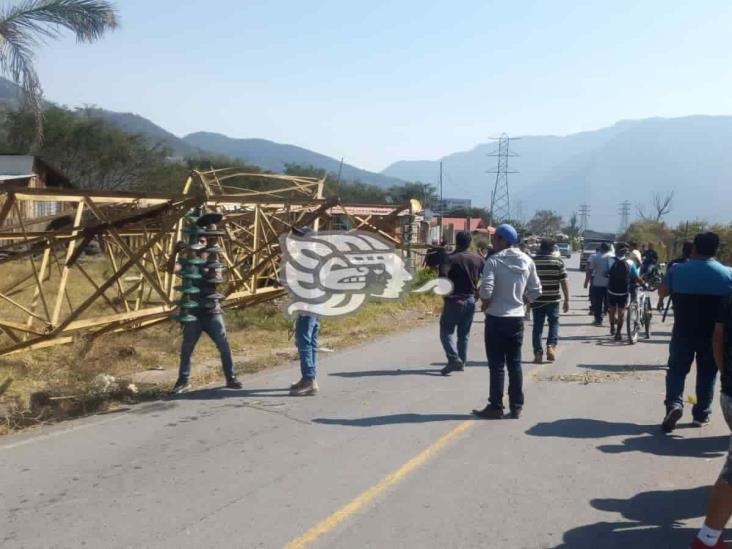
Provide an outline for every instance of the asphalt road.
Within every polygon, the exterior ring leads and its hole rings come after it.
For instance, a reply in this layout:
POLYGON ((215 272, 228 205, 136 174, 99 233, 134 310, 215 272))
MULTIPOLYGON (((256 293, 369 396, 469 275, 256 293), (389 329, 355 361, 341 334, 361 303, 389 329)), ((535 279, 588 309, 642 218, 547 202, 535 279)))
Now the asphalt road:
MULTIPOLYGON (((710 426, 698 430, 683 423, 672 437, 660 434, 664 373, 670 327, 657 322, 652 340, 633 346, 611 342, 607 329, 590 327, 579 273, 572 273, 573 310, 563 320, 558 363, 551 365, 525 365, 526 405, 521 420, 474 421, 468 412, 485 404, 489 379, 483 349, 481 316, 476 316, 467 371, 443 378, 438 373, 444 362, 435 324, 321 358, 319 397, 289 399, 286 387, 299 376, 293 365, 246 378, 243 391, 201 390, 173 400, 142 405, 0 440, 0 546, 12 548, 192 548, 217 547, 268 548, 593 548, 686 547, 701 522, 709 487, 719 472, 728 443, 728 428, 717 410, 710 426)), ((527 336, 524 359, 532 355, 527 336)))

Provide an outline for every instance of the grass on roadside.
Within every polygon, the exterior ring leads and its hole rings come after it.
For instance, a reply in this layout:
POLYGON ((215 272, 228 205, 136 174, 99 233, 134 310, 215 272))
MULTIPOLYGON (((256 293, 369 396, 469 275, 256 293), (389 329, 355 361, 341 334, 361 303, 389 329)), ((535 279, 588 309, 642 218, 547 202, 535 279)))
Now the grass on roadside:
MULTIPOLYGON (((72 345, 59 346, 0 358, 0 433, 50 421, 82 415, 103 409, 116 402, 132 399, 156 398, 165 387, 153 383, 140 386, 140 392, 135 395, 121 391, 109 397, 93 397, 95 380, 99 374, 108 374, 122 381, 152 368, 176 371, 181 340, 181 327, 171 321, 139 331, 105 335, 90 343, 82 334, 72 345)), ((296 349, 290 335, 292 324, 282 313, 281 303, 272 302, 226 313, 226 320, 229 338, 235 358, 235 367, 238 374, 248 374, 296 359, 296 349)), ((337 349, 362 343, 370 339, 409 328, 433 317, 441 308, 441 300, 431 294, 411 294, 399 302, 370 302, 353 315, 343 318, 323 320, 320 339, 321 347, 337 349)), ((202 384, 221 376, 217 350, 208 338, 202 337, 194 356, 194 382, 202 384), (207 361, 211 367, 201 367, 207 361)))

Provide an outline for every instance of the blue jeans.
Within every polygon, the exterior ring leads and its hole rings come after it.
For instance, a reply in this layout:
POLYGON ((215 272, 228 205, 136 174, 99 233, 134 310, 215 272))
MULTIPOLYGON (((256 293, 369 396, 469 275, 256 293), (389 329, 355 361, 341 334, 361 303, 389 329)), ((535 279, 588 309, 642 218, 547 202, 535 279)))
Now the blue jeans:
POLYGON ((593 309, 594 317, 596 323, 602 323, 604 317, 605 307, 605 303, 607 295, 607 287, 593 286, 590 289, 590 296, 593 309))
POLYGON ((539 353, 543 352, 542 343, 542 335, 545 321, 548 321, 548 327, 547 346, 556 346, 558 342, 559 322, 560 312, 559 308, 560 304, 558 303, 550 303, 536 306, 532 309, 533 315, 533 325, 532 340, 534 353, 539 353))
POLYGON ((474 296, 464 299, 445 299, 442 314, 440 320, 440 339, 448 360, 454 360, 459 359, 465 364, 467 360, 467 351, 471 327, 473 322, 476 304, 474 296), (456 348, 454 336, 453 335, 457 328, 457 346, 456 348))
POLYGON ((296 343, 299 354, 302 377, 308 379, 312 380, 316 378, 318 337, 320 325, 320 321, 319 317, 305 314, 300 314, 296 321, 296 343))
POLYGON ((195 322, 183 323, 183 339, 180 356, 179 379, 186 380, 190 377, 191 367, 191 356, 200 337, 203 332, 207 333, 215 344, 220 354, 224 373, 227 380, 234 378, 233 359, 222 315, 213 315, 209 316, 201 315, 195 322))
POLYGON ((523 317, 497 317, 486 315, 485 322, 485 342, 490 374, 490 392, 489 401, 492 408, 503 410, 503 399, 505 380, 505 370, 508 370, 509 385, 508 389, 510 410, 519 410, 523 407, 524 399, 522 388, 523 381, 521 359, 521 347, 523 342, 524 322, 523 317))
POLYGON ((697 362, 696 391, 697 402, 692 409, 692 414, 695 420, 705 420, 711 413, 717 369, 714 361, 711 338, 688 338, 672 336, 666 379, 666 398, 665 402, 667 410, 673 407, 683 408, 683 396, 685 379, 690 370, 695 357, 697 362))

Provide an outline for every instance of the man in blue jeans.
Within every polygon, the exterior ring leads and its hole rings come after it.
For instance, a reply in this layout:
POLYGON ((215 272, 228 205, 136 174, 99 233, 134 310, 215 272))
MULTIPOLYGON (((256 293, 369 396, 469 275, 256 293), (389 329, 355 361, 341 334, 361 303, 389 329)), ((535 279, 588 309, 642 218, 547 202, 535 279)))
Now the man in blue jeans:
POLYGON ((313 396, 319 392, 319 388, 316 380, 317 370, 317 359, 318 337, 320 329, 320 320, 317 315, 308 313, 300 313, 297 318, 295 328, 295 335, 296 343, 299 355, 301 372, 301 379, 290 387, 290 396, 313 396))
MULTIPOLYGON (((172 394, 180 394, 190 389, 191 358, 196 345, 202 333, 206 333, 215 344, 220 354, 223 370, 226 380, 226 387, 232 389, 242 389, 242 384, 234 375, 233 360, 222 313, 212 313, 211 310, 199 304, 197 308, 191 310, 191 314, 197 318, 197 321, 183 323, 183 339, 181 347, 178 379, 171 391, 172 394)), ((208 282, 205 276, 193 283, 200 289, 200 294, 194 294, 193 299, 199 302, 209 294, 215 293, 215 285, 208 282)), ((203 247, 197 255, 204 260, 209 256, 203 247)), ((178 271, 181 267, 180 263, 171 263, 169 270, 178 271)), ((206 237, 199 237, 198 245, 208 246, 206 237)), ((171 262, 175 261, 176 254, 184 248, 179 246, 171 258, 171 262)), ((207 269, 204 265, 201 269, 202 274, 206 275, 207 269)))
POLYGON ((455 234, 456 249, 440 267, 440 276, 449 279, 453 284, 453 292, 444 299, 444 304, 440 322, 440 337, 448 363, 441 371, 442 375, 448 375, 455 371, 463 371, 467 358, 467 350, 471 327, 473 322, 478 284, 485 262, 483 258, 468 250, 471 243, 471 235, 464 230, 455 234), (457 329, 457 348, 455 344, 454 333, 457 329))
POLYGON ((565 265, 561 258, 552 255, 555 245, 554 241, 547 239, 543 239, 540 244, 539 250, 534 260, 538 276, 541 282, 542 289, 541 296, 532 303, 533 321, 533 337, 534 363, 541 364, 543 360, 542 335, 545 322, 548 322, 548 331, 546 351, 546 358, 548 362, 554 362, 559 330, 560 305, 560 287, 564 298, 563 310, 566 314, 569 310, 569 292, 565 265))
MULTIPOLYGON (((317 360, 318 338, 320 330, 320 318, 317 314, 300 312, 295 322, 295 341, 298 351, 300 363, 301 375, 300 380, 290 386, 290 396, 314 396, 320 391, 316 380, 317 372, 317 360)), ((316 234, 314 230, 307 226, 293 228, 293 234, 301 237, 305 237, 316 234)))
POLYGON ((509 377, 509 405, 512 418, 519 419, 524 402, 523 383, 521 364, 521 348, 523 340, 525 308, 524 295, 531 303, 541 295, 541 285, 533 260, 514 246, 519 242, 517 231, 510 225, 504 224, 497 227, 494 237, 494 248, 497 252, 486 260, 479 293, 485 315, 485 342, 490 372, 490 390, 489 403, 484 409, 472 411, 476 416, 487 419, 501 419, 503 415, 503 401, 506 369, 509 377))
POLYGON ((676 265, 667 274, 659 289, 659 298, 671 295, 674 311, 674 324, 669 351, 668 367, 666 375, 666 413, 661 428, 668 433, 674 430, 683 413, 683 396, 685 379, 695 358, 697 365, 696 388, 697 403, 692 407, 693 425, 699 427, 709 423, 717 370, 713 355, 712 340, 715 324, 723 298, 732 291, 732 271, 714 259, 719 247, 719 238, 714 232, 700 233, 694 238, 691 258, 685 263, 676 265))

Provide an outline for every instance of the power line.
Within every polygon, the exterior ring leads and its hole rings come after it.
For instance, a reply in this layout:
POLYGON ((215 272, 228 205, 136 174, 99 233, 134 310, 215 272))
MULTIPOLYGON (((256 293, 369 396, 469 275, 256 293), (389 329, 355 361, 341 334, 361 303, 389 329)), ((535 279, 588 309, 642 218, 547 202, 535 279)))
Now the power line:
POLYGON ((505 133, 498 138, 498 147, 496 152, 486 155, 497 158, 497 165, 495 170, 491 170, 486 173, 496 174, 494 187, 491 195, 490 210, 490 225, 495 225, 497 220, 503 221, 511 218, 510 198, 508 178, 508 174, 519 172, 509 170, 509 157, 516 157, 520 155, 510 152, 510 144, 511 138, 505 133))

